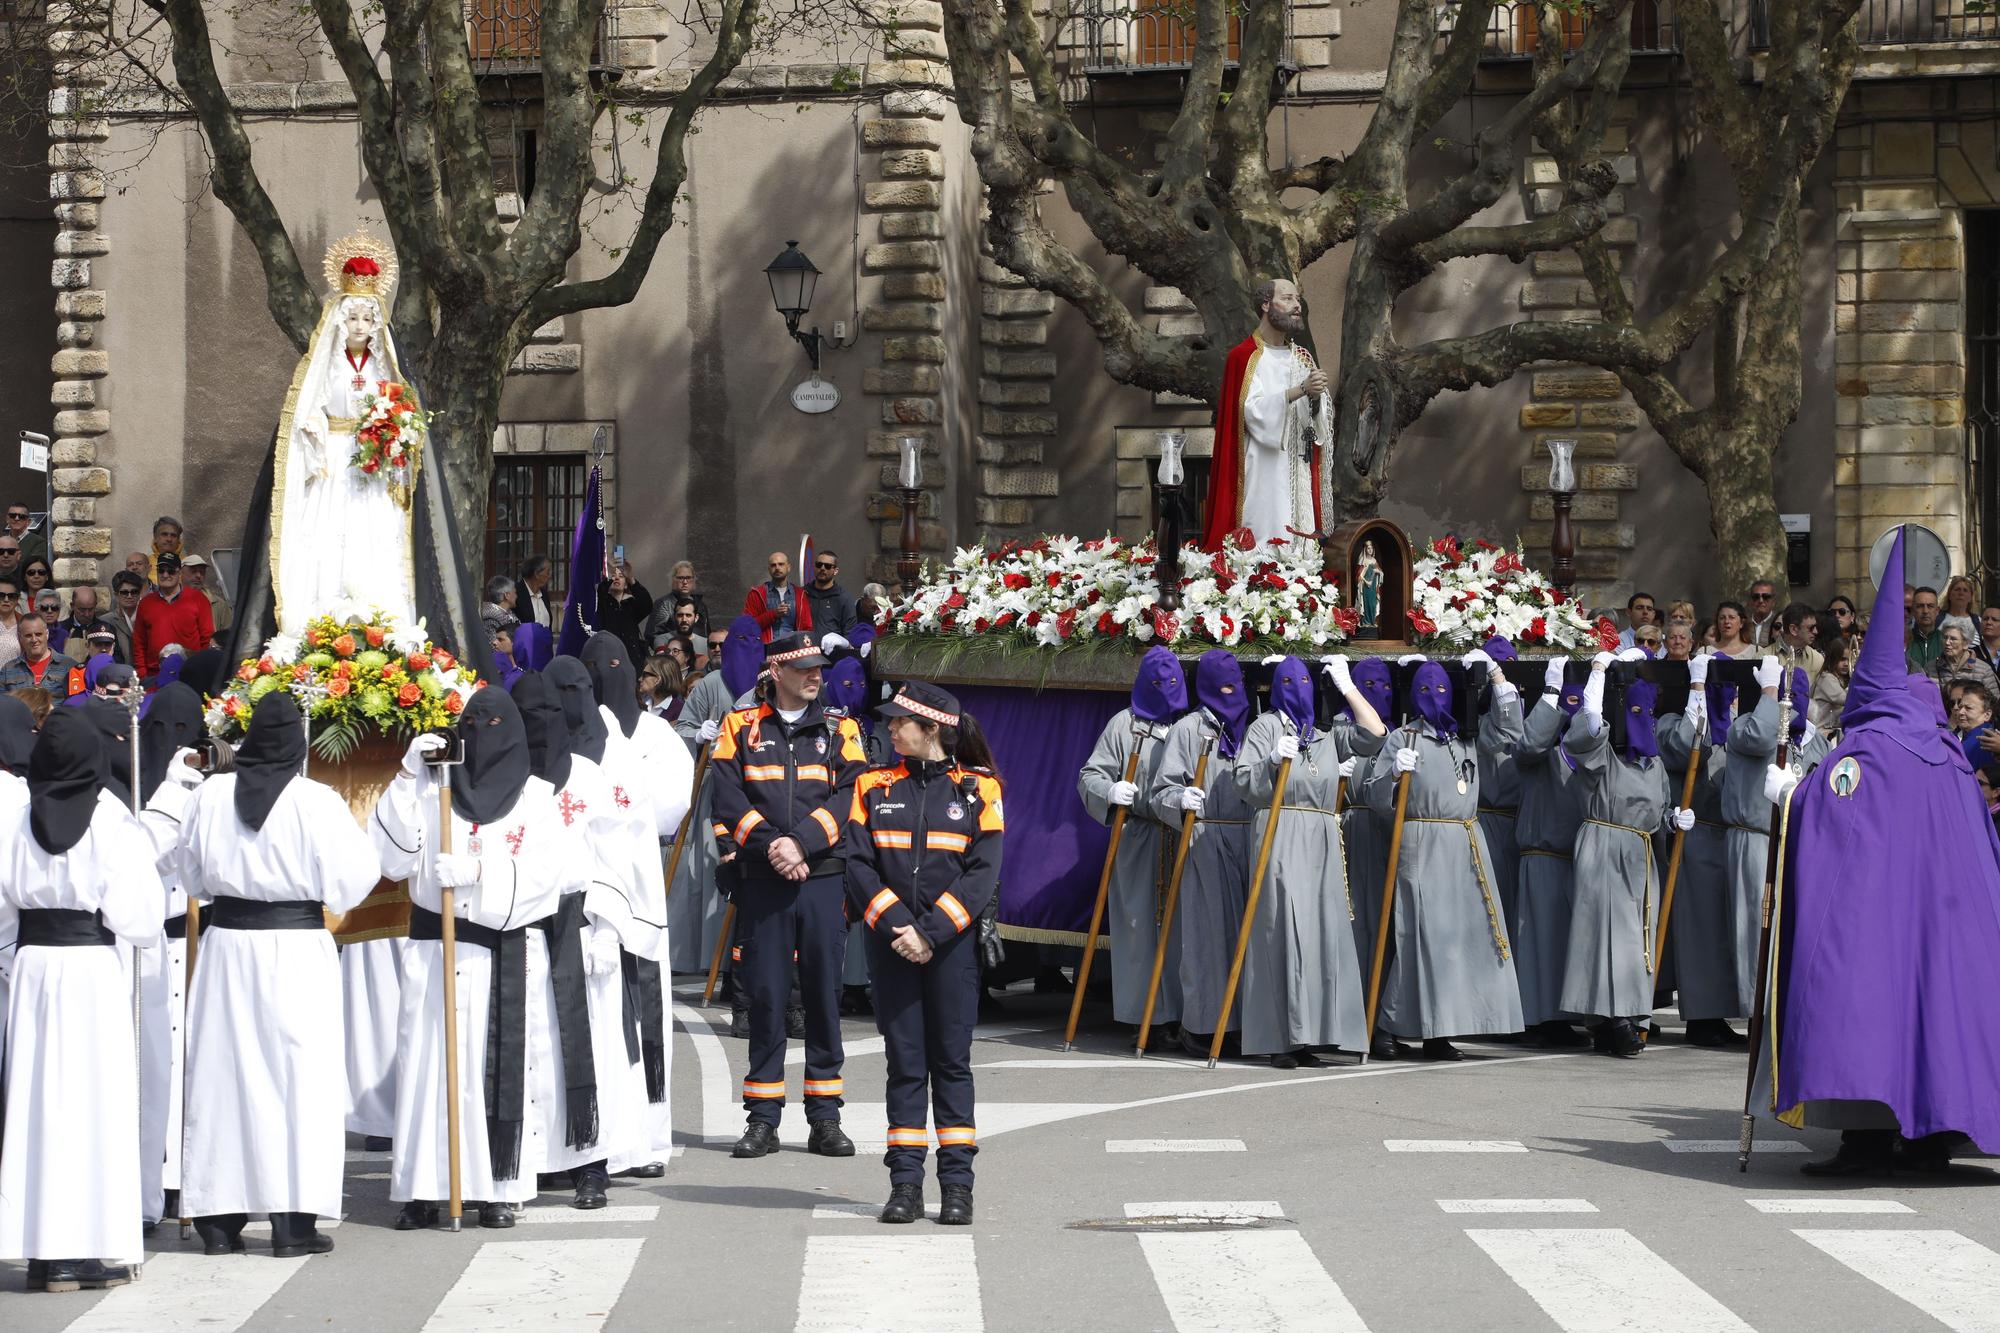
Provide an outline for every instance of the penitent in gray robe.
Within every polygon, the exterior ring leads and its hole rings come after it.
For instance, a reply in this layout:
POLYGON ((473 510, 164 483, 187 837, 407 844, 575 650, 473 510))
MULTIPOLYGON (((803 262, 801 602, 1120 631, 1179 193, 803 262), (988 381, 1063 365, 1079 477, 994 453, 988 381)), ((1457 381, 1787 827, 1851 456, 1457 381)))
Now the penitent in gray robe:
POLYGON ((1521 745, 1515 748, 1514 761, 1520 784, 1520 805, 1515 830, 1521 854, 1517 892, 1518 926, 1509 926, 1525 1023, 1531 1026, 1567 1018, 1561 1002, 1573 911, 1573 853, 1582 817, 1573 762, 1557 747, 1558 736, 1567 719, 1551 694, 1527 713, 1521 745))
POLYGON ((1393 816, 1398 776, 1392 758, 1396 748, 1415 747, 1420 763, 1411 780, 1397 871, 1392 927, 1395 955, 1386 972, 1378 1020, 1380 1028, 1400 1038, 1424 1038, 1516 1032, 1522 1030, 1520 997, 1502 910, 1477 814, 1479 798, 1476 758, 1467 742, 1413 726, 1396 729, 1385 739, 1381 761, 1370 765, 1360 796, 1374 809, 1393 816))
MULTIPOLYGON (((712 790, 704 777, 699 802, 688 824, 689 845, 682 856, 668 895, 669 964, 672 972, 705 972, 712 958, 726 906, 715 879, 720 857, 712 827, 712 790)), ((720 670, 707 672, 689 691, 683 710, 672 726, 694 752, 699 750, 698 732, 705 721, 721 721, 738 702, 731 698, 720 670)))
MULTIPOLYGON (((1726 767, 1721 785, 1721 806, 1725 824, 1724 857, 1729 881, 1730 937, 1734 947, 1735 983, 1743 1014, 1752 1009, 1769 853, 1769 833, 1773 808, 1762 792, 1767 769, 1775 761, 1779 726, 1779 708, 1775 695, 1765 695, 1750 713, 1740 714, 1731 725, 1726 748, 1726 767)), ((1789 764, 1804 777, 1828 751, 1827 742, 1817 729, 1807 725, 1802 742, 1790 748, 1789 764)))
MULTIPOLYGON (((1363 804, 1358 796, 1373 765, 1390 761, 1378 748, 1374 758, 1358 757, 1353 777, 1349 780, 1341 816, 1342 836, 1345 847, 1347 878, 1354 908, 1354 933, 1357 952, 1365 972, 1371 969, 1385 887, 1388 845, 1391 832, 1391 818, 1363 804)), ((1335 731, 1338 736, 1342 727, 1356 730, 1351 723, 1337 723, 1335 731)), ((1385 959, 1393 956, 1393 939, 1387 943, 1385 959)), ((1354 753, 1351 745, 1342 753, 1354 753)))
MULTIPOLYGON (((1093 820, 1109 826, 1117 809, 1108 802, 1112 785, 1123 779, 1136 745, 1140 760, 1132 779, 1138 792, 1124 825, 1109 887, 1106 916, 1116 1021, 1137 1025, 1143 1017, 1159 937, 1158 928, 1180 821, 1163 822, 1147 802, 1165 752, 1169 724, 1140 722, 1128 707, 1110 719, 1078 776, 1078 793, 1093 820)), ((1178 1023, 1182 1006, 1178 969, 1165 966, 1153 1018, 1154 1024, 1178 1023)), ((1168 961, 1178 958, 1178 920, 1169 939, 1168 961)))
POLYGON ((1599 1017, 1638 1017, 1651 1013, 1654 992, 1652 959, 1659 897, 1651 838, 1670 804, 1665 767, 1657 756, 1628 760, 1613 750, 1605 721, 1581 712, 1570 721, 1562 749, 1577 762, 1573 778, 1583 818, 1575 843, 1573 913, 1560 1007, 1569 1013, 1599 1017))
MULTIPOLYGON (((1243 1055, 1278 1054, 1305 1047, 1333 1046, 1359 1052, 1367 1046, 1365 1003, 1367 979, 1352 929, 1356 906, 1346 879, 1340 827, 1335 811, 1340 765, 1351 745, 1370 753, 1380 748, 1381 739, 1352 726, 1302 739, 1300 757, 1293 762, 1247 949, 1239 999, 1243 1055)), ((1252 722, 1231 770, 1238 792, 1257 812, 1250 827, 1249 846, 1253 864, 1268 825, 1278 766, 1271 754, 1279 737, 1295 733, 1289 719, 1273 711, 1252 722)))
POLYGON ((1518 691, 1497 692, 1480 720, 1476 743, 1481 799, 1478 817, 1493 859, 1493 876, 1503 904, 1503 912, 1510 938, 1518 932, 1517 906, 1519 854, 1517 823, 1521 784, 1513 753, 1524 727, 1518 691))
MULTIPOLYGON (((1207 749, 1209 761, 1202 785, 1206 793, 1205 809, 1196 823, 1180 890, 1177 918, 1183 1030, 1212 1034, 1221 1006, 1246 901, 1250 864, 1249 821, 1255 810, 1240 794, 1226 759, 1215 745, 1219 729, 1205 709, 1197 709, 1177 721, 1168 735, 1149 801, 1155 819, 1179 827, 1179 793, 1191 783, 1201 754, 1207 749)), ((1232 1011, 1230 1031, 1240 1028, 1241 1010, 1232 1011)))
MULTIPOLYGON (((1725 863, 1720 788, 1723 758, 1718 748, 1709 746, 1706 722, 1699 738, 1703 745, 1692 804, 1697 821, 1684 840, 1682 860, 1676 881, 1669 932, 1679 1012, 1685 1020, 1740 1018, 1748 1013, 1747 1003, 1739 999, 1729 880, 1725 863)), ((1674 801, 1678 801, 1697 733, 1684 714, 1660 717, 1657 728, 1662 756, 1667 765, 1674 801)))

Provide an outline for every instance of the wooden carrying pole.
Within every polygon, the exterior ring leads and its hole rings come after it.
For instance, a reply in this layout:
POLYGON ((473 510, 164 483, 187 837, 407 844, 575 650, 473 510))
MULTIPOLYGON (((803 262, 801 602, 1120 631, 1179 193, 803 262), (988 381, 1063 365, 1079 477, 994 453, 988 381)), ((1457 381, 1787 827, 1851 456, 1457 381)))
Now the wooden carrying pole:
POLYGON ((675 835, 674 848, 666 873, 664 898, 670 898, 680 864, 688 842, 689 833, 695 819, 710 758, 710 747, 704 743, 698 756, 688 809, 675 835))
POLYGON ((716 986, 721 962, 730 940, 736 908, 733 900, 727 903, 718 940, 708 971, 703 997, 704 1006, 710 1002, 716 986))
MULTIPOLYGON (((1687 830, 1676 828, 1672 839, 1668 864, 1663 886, 1659 921, 1653 956, 1654 972, 1658 973, 1666 945, 1678 874, 1682 863, 1687 830)), ((1706 751, 1697 743, 1691 753, 1681 792, 1680 809, 1690 809, 1699 773, 1706 751)))
POLYGON ((1404 773, 1399 776, 1382 902, 1374 945, 1366 1010, 1368 1044, 1361 1057, 1364 1064, 1372 1049, 1379 1009, 1380 992, 1399 867, 1401 843, 1405 826, 1406 810, 1412 773, 1404 773))
MULTIPOLYGON (((456 1233, 461 1229, 462 1213, 460 1082, 455 962, 455 889, 441 884, 441 939, 443 982, 447 1138, 449 1189, 449 1229, 456 1233)), ((438 799, 439 855, 450 855, 452 822, 450 764, 439 765, 438 799)))
POLYGON ((1280 763, 1259 852, 1249 886, 1242 923, 1212 1040, 1207 1067, 1213 1070, 1218 1064, 1243 967, 1264 879, 1267 873, 1288 783, 1292 760, 1286 759, 1280 763))
MULTIPOLYGON (((1065 1031, 1062 1051, 1071 1051, 1099 938, 1110 885, 1123 832, 1131 806, 1118 806, 1112 817, 1108 847, 1096 894, 1083 953, 1077 972, 1073 997, 1065 1031)), ((1124 770, 1123 782, 1130 785, 1135 780, 1145 739, 1135 732, 1132 751, 1124 770)))
MULTIPOLYGON (((1135 1058, 1142 1058, 1146 1051, 1155 1007, 1161 985, 1168 946, 1177 907, 1178 896, 1198 816, 1193 810, 1183 812, 1182 825, 1168 883, 1148 992, 1137 1039, 1135 1058)), ((1205 777, 1212 746, 1205 746, 1198 759, 1190 785, 1196 790, 1205 790, 1205 777)))
MULTIPOLYGON (((1747 1038, 1748 1054, 1742 1116, 1739 1137, 1739 1172, 1747 1172, 1754 1139, 1755 1120, 1751 1108, 1755 1092, 1758 1056, 1762 1042, 1770 983, 1770 959, 1774 898, 1781 873, 1782 841, 1786 809, 1783 801, 1773 803, 1771 825, 1768 835, 1767 860, 1757 955, 1758 967, 1747 1038)), ((1792 701, 1790 694, 1791 670, 1786 668, 1778 701, 1780 722, 1776 764, 1779 768, 1789 768, 1792 701)))

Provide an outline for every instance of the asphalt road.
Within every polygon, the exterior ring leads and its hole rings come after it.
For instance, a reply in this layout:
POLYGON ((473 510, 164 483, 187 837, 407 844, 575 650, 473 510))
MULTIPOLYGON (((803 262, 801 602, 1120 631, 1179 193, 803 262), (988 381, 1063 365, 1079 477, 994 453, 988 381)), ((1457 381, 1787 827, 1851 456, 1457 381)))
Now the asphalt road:
POLYGON ((543 1194, 513 1231, 394 1233, 383 1158, 350 1152, 348 1210, 330 1257, 277 1261, 254 1235, 249 1256, 206 1260, 164 1226, 140 1283, 104 1294, 21 1295, 21 1267, 0 1263, 0 1328, 12 1333, 350 1328, 371 1330, 811 1329, 954 1333, 958 1330, 1591 1330, 2000 1330, 2000 1173, 1982 1160, 1933 1176, 1824 1184, 1798 1175, 1797 1164, 1831 1150, 1833 1136, 1760 1124, 1762 1147, 1746 1176, 1735 1169, 1742 1057, 1690 1048, 1671 1035, 1634 1062, 1477 1044, 1464 1064, 1337 1065, 1293 1072, 1171 1058, 1136 1061, 1108 1024, 1059 1052, 1063 998, 1016 993, 975 1047, 981 1145, 975 1226, 880 1226, 873 1217, 885 1194, 880 1046, 867 1019, 848 1022, 847 1125, 863 1151, 842 1162, 805 1155, 802 1124, 787 1123, 788 1150, 757 1162, 731 1160, 744 1046, 707 1026, 720 1015, 682 998, 672 1071, 680 1149, 663 1181, 615 1183, 610 1210, 579 1214, 561 1190, 543 1194))

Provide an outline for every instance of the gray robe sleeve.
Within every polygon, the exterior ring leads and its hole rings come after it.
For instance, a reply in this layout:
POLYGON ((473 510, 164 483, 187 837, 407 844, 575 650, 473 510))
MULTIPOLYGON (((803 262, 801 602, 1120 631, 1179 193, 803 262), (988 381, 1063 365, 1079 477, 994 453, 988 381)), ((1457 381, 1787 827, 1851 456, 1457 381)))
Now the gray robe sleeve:
POLYGON ((1382 741, 1380 750, 1373 762, 1366 766, 1366 775, 1357 770, 1357 788, 1352 792, 1355 803, 1365 805, 1379 814, 1393 816, 1399 775, 1394 764, 1395 751, 1413 745, 1413 734, 1407 726, 1390 731, 1382 741))
POLYGON ((1283 715, 1274 712, 1263 715, 1250 724, 1230 771, 1236 787, 1245 800, 1259 807, 1268 806, 1274 792, 1278 765, 1272 754, 1280 737, 1292 734, 1290 724, 1283 715))
POLYGON ((1612 756, 1608 723, 1599 718, 1594 721, 1587 712, 1581 710, 1571 718, 1562 740, 1562 748, 1575 760, 1578 772, 1588 775, 1593 782, 1604 781, 1612 756))
MULTIPOLYGON (((1110 801, 1111 787, 1125 778, 1125 770, 1136 744, 1132 731, 1133 721, 1130 711, 1126 709, 1113 717, 1106 725, 1089 757, 1078 774, 1078 793, 1091 818, 1100 824, 1109 825, 1117 808, 1110 801)), ((1143 815, 1142 803, 1146 795, 1143 791, 1135 798, 1134 811, 1143 815)), ((1134 780, 1141 776, 1135 772, 1134 780)))
POLYGON ((1695 730, 1689 717, 1683 713, 1676 713, 1663 720, 1657 731, 1658 739, 1662 758, 1670 769, 1685 771, 1695 745, 1695 730))
MULTIPOLYGON (((1140 793, 1140 799, 1145 802, 1158 822, 1177 828, 1184 812, 1179 804, 1181 792, 1190 785, 1202 746, 1202 729, 1199 714, 1191 714, 1173 725, 1164 743, 1164 753, 1152 791, 1140 793)), ((1211 770, 1217 760, 1211 756, 1211 770)))
POLYGON ((1740 757, 1767 762, 1776 754, 1779 719, 1778 702, 1774 696, 1764 695, 1750 714, 1739 714, 1729 729, 1727 747, 1729 753, 1740 757))
POLYGON ((1553 695, 1546 695, 1527 712, 1523 721, 1521 738, 1515 749, 1516 764, 1523 767, 1537 767, 1546 763, 1559 738, 1566 719, 1553 695))

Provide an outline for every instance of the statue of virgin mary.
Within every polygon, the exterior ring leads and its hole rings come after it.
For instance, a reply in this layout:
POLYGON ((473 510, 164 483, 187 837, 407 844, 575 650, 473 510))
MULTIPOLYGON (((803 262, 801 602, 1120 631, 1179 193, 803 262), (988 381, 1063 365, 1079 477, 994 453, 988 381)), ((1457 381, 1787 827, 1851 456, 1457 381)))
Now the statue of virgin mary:
POLYGON ((355 233, 329 247, 324 266, 330 290, 305 354, 296 367, 278 425, 270 520, 270 566, 278 632, 299 635, 315 615, 384 613, 407 625, 415 619, 415 585, 410 507, 422 454, 410 463, 407 478, 393 479, 387 469, 364 470, 356 456, 356 430, 369 398, 386 395, 389 385, 405 385, 387 319, 398 266, 392 249, 365 233, 355 233))

